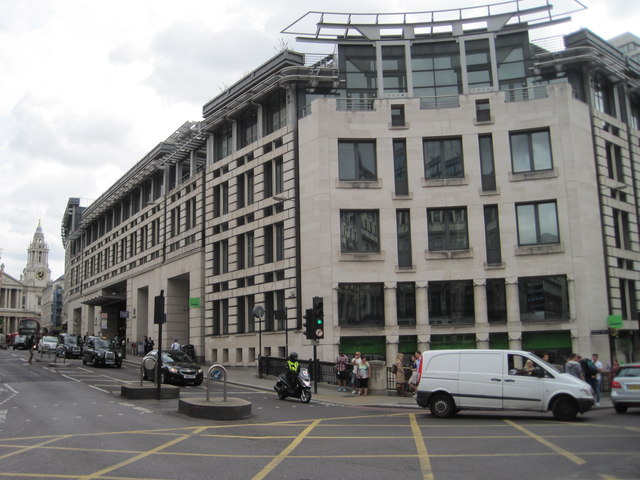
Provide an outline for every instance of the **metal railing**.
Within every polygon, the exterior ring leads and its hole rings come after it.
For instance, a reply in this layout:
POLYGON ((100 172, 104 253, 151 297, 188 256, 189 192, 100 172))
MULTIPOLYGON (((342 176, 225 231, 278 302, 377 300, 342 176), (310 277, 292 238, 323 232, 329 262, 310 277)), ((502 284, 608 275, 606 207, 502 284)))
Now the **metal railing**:
POLYGON ((505 103, 509 103, 527 101, 548 98, 547 89, 543 84, 538 86, 534 86, 514 89, 505 90, 505 103))
POLYGON ((460 106, 459 101, 459 95, 446 95, 442 96, 420 97, 420 109, 436 109, 457 108, 460 106))
POLYGON ((375 111, 374 104, 375 99, 371 98, 336 98, 337 111, 375 111))

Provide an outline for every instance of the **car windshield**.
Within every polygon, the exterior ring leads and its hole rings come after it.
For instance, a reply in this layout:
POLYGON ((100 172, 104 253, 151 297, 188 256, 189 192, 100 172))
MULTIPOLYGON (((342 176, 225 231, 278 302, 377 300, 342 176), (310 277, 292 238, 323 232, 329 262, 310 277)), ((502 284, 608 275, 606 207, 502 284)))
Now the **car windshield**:
POLYGON ((44 337, 43 338, 43 342, 46 343, 57 343, 57 338, 52 336, 46 336, 44 337))
POLYGON ((182 352, 172 352, 168 353, 163 353, 163 363, 183 362, 188 363, 192 363, 193 361, 190 356, 182 352))
POLYGON ((109 342, 103 339, 96 339, 95 342, 95 347, 98 348, 109 348, 109 342))
POLYGON ((64 342, 67 344, 75 345, 79 342, 77 342, 77 338, 72 336, 68 336, 70 337, 64 337, 64 342))
POLYGON ((640 377, 640 367, 622 367, 617 375, 619 377, 640 377))
POLYGON ((15 339, 15 341, 23 341, 27 338, 24 336, 16 336, 15 339))

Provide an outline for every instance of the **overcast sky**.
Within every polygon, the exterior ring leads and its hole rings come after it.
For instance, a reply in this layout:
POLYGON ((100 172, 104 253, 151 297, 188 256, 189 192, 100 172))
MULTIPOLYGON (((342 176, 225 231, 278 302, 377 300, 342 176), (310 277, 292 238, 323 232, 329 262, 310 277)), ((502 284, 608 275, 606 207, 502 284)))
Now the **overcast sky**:
MULTIPOLYGON (((40 220, 50 251, 49 261, 53 279, 64 273, 64 253, 60 235, 61 219, 69 197, 80 197, 87 206, 159 142, 165 139, 186 120, 201 120, 203 104, 274 55, 284 46, 303 52, 311 51, 309 44, 296 44, 293 37, 280 34, 281 30, 308 11, 355 12, 420 12, 499 2, 464 0, 432 0, 410 1, 378 0, 316 0, 244 0, 238 3, 209 0, 0 0, 0 261, 9 275, 19 279, 27 260, 27 249, 40 220)), ((635 0, 581 0, 589 9, 573 15, 573 22, 556 27, 549 35, 567 33, 585 27, 606 39, 627 31, 640 35, 640 3, 635 0)), ((578 6, 572 0, 556 0, 578 6)))

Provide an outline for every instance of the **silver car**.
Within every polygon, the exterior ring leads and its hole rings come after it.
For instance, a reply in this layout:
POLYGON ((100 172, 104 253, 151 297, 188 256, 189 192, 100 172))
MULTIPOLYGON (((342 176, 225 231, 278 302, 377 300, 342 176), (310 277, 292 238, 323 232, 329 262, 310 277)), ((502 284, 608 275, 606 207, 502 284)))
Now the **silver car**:
POLYGON ((40 339, 37 348, 37 352, 47 352, 49 351, 54 352, 56 348, 58 341, 57 337, 53 336, 45 336, 40 339))
POLYGON ((611 399, 616 412, 621 414, 626 412, 628 407, 640 407, 640 363, 633 363, 621 366, 619 371, 613 380, 611 386, 611 399))

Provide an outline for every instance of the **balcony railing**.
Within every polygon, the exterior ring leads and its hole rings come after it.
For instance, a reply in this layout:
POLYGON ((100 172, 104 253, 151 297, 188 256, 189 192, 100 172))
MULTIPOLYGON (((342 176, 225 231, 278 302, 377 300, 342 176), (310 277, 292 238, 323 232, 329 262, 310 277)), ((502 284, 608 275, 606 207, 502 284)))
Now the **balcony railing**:
POLYGON ((445 95, 447 96, 442 96, 422 97, 420 100, 420 109, 436 109, 457 108, 460 106, 459 101, 459 95, 445 95))
POLYGON ((548 98, 547 89, 543 84, 538 86, 534 86, 514 89, 505 90, 505 103, 519 102, 526 101, 548 98))
POLYGON ((374 98, 336 98, 337 104, 337 111, 371 111, 375 110, 374 105, 374 98))

